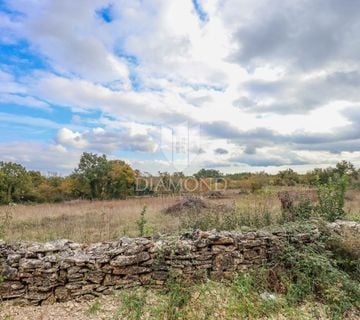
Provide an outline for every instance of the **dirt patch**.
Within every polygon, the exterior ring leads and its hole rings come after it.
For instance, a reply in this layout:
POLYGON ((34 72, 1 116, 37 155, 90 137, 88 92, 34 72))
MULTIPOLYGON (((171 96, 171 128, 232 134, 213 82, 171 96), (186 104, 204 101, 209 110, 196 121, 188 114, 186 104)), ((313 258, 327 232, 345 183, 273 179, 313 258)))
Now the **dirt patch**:
POLYGON ((185 211, 193 210, 197 212, 201 211, 203 209, 208 207, 208 206, 202 198, 195 196, 187 196, 182 198, 181 197, 180 201, 169 207, 164 210, 164 213, 176 215, 181 213, 185 211))

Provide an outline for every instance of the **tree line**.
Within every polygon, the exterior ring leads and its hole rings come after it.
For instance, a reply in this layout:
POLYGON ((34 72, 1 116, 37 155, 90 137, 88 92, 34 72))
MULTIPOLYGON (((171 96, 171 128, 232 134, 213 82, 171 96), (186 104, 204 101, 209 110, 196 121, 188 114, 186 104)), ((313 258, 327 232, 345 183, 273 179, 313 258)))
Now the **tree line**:
POLYGON ((19 164, 11 162, 0 162, 0 203, 4 204, 13 203, 21 203, 32 202, 36 203, 49 202, 60 202, 75 199, 120 199, 134 193, 136 177, 139 173, 131 168, 128 164, 120 160, 108 160, 105 155, 100 155, 84 152, 81 157, 80 161, 76 169, 70 175, 65 177, 57 176, 44 176, 38 171, 26 170, 26 168, 19 164))
MULTIPOLYGON (((132 195, 155 195, 162 192, 148 188, 138 188, 137 183, 150 175, 142 175, 138 170, 134 170, 130 165, 121 160, 110 160, 104 155, 100 155, 84 152, 81 157, 78 165, 71 174, 65 177, 57 176, 44 176, 38 171, 28 170, 22 165, 11 162, 0 162, 0 204, 19 203, 30 203, 59 202, 77 199, 103 200, 112 199, 123 199, 132 195)), ((224 174, 217 170, 211 169, 202 169, 195 173, 192 177, 196 179, 227 179, 227 188, 236 188, 250 192, 254 192, 265 186, 289 186, 304 185, 313 186, 326 183, 338 176, 346 176, 353 187, 360 187, 359 178, 360 171, 351 162, 341 161, 336 166, 323 169, 317 168, 304 174, 300 174, 291 169, 283 170, 276 174, 269 174, 264 172, 224 174)), ((186 178, 184 174, 180 172, 172 174, 165 172, 159 172, 156 178, 161 180, 164 185, 172 179, 179 179, 186 178)))

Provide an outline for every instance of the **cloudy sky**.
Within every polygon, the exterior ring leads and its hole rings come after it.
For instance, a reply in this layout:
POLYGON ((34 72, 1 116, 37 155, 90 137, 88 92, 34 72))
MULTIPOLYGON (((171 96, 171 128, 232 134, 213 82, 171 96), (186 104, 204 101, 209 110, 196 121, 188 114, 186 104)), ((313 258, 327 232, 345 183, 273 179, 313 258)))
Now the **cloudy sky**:
POLYGON ((225 172, 254 171, 263 170, 273 172, 290 167, 302 172, 314 167, 329 166, 344 158, 360 166, 360 0, 165 0, 0 0, 0 160, 19 162, 32 169, 69 173, 76 165, 83 151, 105 153, 111 158, 124 159, 138 169, 150 172, 180 170, 195 171, 202 167, 219 169, 225 172))

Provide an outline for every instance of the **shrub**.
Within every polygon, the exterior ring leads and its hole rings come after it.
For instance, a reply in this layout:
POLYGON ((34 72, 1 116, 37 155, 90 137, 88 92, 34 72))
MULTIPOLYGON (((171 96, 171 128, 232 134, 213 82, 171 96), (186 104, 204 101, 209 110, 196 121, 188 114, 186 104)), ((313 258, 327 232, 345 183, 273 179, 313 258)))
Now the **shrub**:
POLYGON ((280 278, 285 288, 287 304, 297 304, 311 298, 314 298, 326 303, 329 317, 336 319, 341 319, 346 312, 360 307, 360 290, 359 283, 355 281, 345 272, 339 269, 336 263, 322 247, 314 245, 301 248, 296 248, 288 244, 285 249, 284 254, 280 257, 278 262, 282 265, 283 269, 280 278))
POLYGON ((334 258, 340 268, 351 275, 354 279, 360 279, 360 239, 356 230, 347 230, 342 233, 341 236, 337 235, 331 235, 327 241, 327 245, 334 255, 334 258))
POLYGON ((278 192, 278 196, 281 203, 282 217, 283 222, 290 222, 300 220, 306 220, 310 218, 313 214, 314 208, 309 194, 304 194, 296 192, 290 192, 287 191, 283 192, 278 192))
POLYGON ((336 177, 330 178, 328 182, 322 184, 318 183, 317 187, 318 199, 318 204, 315 209, 318 215, 326 220, 331 222, 344 217, 345 213, 344 209, 345 197, 346 189, 348 184, 348 180, 346 176, 336 177))
POLYGON ((313 213, 313 210, 314 208, 312 203, 309 198, 303 197, 300 201, 298 205, 294 208, 294 212, 295 220, 305 220, 310 219, 313 213))
POLYGON ((258 228, 268 226, 277 221, 267 204, 257 203, 257 204, 249 206, 245 208, 239 208, 234 204, 231 205, 221 204, 209 207, 201 211, 195 210, 189 210, 183 213, 180 217, 180 230, 194 230, 199 229, 204 231, 213 229, 222 230, 236 230, 244 228, 242 227, 258 228))

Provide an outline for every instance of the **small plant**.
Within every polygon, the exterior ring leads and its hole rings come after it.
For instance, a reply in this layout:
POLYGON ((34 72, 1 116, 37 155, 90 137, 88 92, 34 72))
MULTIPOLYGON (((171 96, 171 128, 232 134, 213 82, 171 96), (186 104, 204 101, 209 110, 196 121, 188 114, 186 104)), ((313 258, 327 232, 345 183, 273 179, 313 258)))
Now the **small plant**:
POLYGON ((258 270, 256 274, 253 272, 239 274, 234 277, 231 284, 232 297, 233 301, 229 304, 229 312, 233 317, 240 315, 245 319, 255 319, 260 317, 264 317, 277 312, 280 310, 282 301, 278 299, 275 295, 268 293, 266 290, 268 286, 266 282, 264 270, 258 270))
POLYGON ((171 320, 175 320, 180 318, 182 314, 182 310, 189 302, 191 298, 191 288, 182 282, 178 279, 174 277, 170 277, 166 284, 166 291, 168 299, 166 309, 167 319, 171 320))
POLYGON ((98 300, 96 301, 90 305, 87 311, 87 314, 90 315, 95 315, 101 311, 101 304, 98 300))
POLYGON ((10 203, 9 205, 2 207, 2 209, 0 212, 0 239, 5 237, 6 234, 10 225, 11 221, 13 217, 13 211, 16 204, 10 203))
POLYGON ((263 213, 263 215, 262 219, 265 226, 268 226, 272 224, 272 219, 271 212, 269 210, 265 210, 263 213))
POLYGON ((124 292, 122 296, 121 297, 121 301, 122 303, 120 308, 118 311, 118 315, 122 317, 117 319, 123 319, 124 315, 127 319, 136 320, 140 320, 143 313, 144 306, 146 305, 146 291, 142 290, 136 290, 134 291, 124 292))
POLYGON ((147 205, 144 205, 142 211, 140 212, 140 216, 136 223, 138 227, 138 232, 140 237, 141 237, 145 236, 146 230, 147 221, 145 217, 145 216, 147 209, 147 205))

